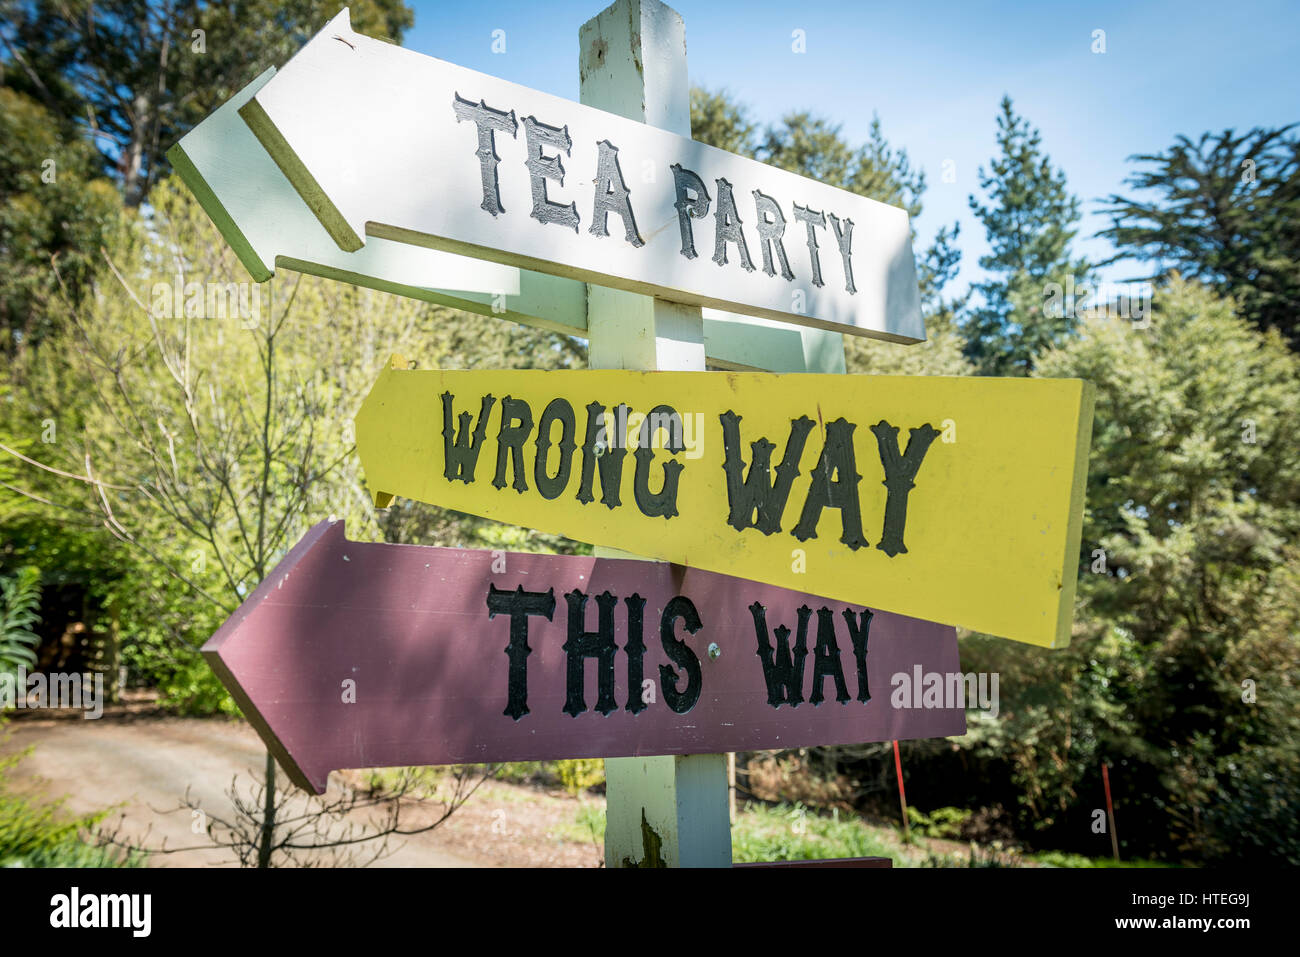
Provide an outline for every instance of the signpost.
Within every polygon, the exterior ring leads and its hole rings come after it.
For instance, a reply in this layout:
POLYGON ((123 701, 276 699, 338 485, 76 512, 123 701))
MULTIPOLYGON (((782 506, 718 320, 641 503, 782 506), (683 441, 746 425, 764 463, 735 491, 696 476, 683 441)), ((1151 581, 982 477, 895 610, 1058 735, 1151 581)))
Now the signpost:
POLYGON ((751 750, 965 734, 965 712, 956 707, 898 708, 891 699, 892 676, 959 672, 955 630, 943 626, 713 573, 653 562, 361 543, 346 540, 342 522, 322 522, 310 531, 202 649, 296 784, 322 794, 331 769, 751 750))
MULTIPOLYGON (((724 866, 730 863, 730 783, 726 756, 716 753, 606 759, 606 866, 663 857, 705 866, 724 866)), ((660 3, 625 0, 609 7, 582 25, 579 34, 580 97, 585 104, 689 138, 691 133, 684 23, 676 12, 660 3)), ((700 309, 593 284, 589 289, 589 363, 592 368, 704 370, 705 366, 705 332, 700 309)), ((597 546, 596 554, 629 557, 627 552, 597 546)), ((841 336, 830 334, 842 356, 841 336)))
POLYGON ((1065 646, 1070 635, 1092 399, 1087 382, 1066 380, 587 371, 446 371, 391 368, 383 372, 356 418, 357 446, 369 486, 380 498, 397 495, 675 562, 737 575, 1049 647, 1065 646))
POLYGON ((239 108, 239 113, 341 249, 358 250, 372 236, 440 249, 682 302, 902 342, 924 339, 907 212, 689 139, 670 131, 536 91, 356 34, 345 9, 239 108))
POLYGON ((910 344, 924 337, 906 212, 691 141, 683 21, 658 0, 619 0, 580 29, 580 105, 354 34, 345 9, 281 70, 263 74, 173 148, 168 155, 256 280, 282 266, 588 338, 591 371, 542 373, 385 370, 357 418, 357 447, 378 505, 400 495, 593 542, 595 559, 348 543, 340 526, 317 525, 203 649, 295 783, 321 791, 332 768, 596 756, 607 757, 607 864, 730 865, 724 751, 963 734, 961 710, 887 708, 878 689, 886 672, 958 673, 953 623, 1049 647, 1068 642, 1092 405, 1091 387, 1081 381, 782 376, 770 372, 843 373, 842 332, 910 344))
MULTIPOLYGON (((565 334, 587 336, 588 286, 580 281, 374 237, 353 253, 340 249, 241 119, 238 111, 276 72, 271 68, 226 102, 168 151, 168 159, 207 212, 255 281, 266 281, 281 267, 565 334)), ((709 361, 722 368, 783 372, 844 371, 839 334, 710 309, 704 315, 704 346, 709 361), (840 361, 835 368, 824 368, 823 357, 839 351, 840 361)))

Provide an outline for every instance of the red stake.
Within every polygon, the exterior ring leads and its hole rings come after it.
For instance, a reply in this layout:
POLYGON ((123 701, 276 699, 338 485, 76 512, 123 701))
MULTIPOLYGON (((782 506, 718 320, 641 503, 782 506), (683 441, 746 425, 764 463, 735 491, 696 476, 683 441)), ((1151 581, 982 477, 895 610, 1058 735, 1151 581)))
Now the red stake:
POLYGON ((893 740, 893 747, 900 800, 905 839, 910 841, 910 826, 908 818, 904 785, 898 741, 893 740))
POLYGON ((1103 762, 1101 766, 1106 799, 1108 821, 1109 825, 1114 860, 1118 862, 1120 858, 1117 839, 1107 765, 1103 762))

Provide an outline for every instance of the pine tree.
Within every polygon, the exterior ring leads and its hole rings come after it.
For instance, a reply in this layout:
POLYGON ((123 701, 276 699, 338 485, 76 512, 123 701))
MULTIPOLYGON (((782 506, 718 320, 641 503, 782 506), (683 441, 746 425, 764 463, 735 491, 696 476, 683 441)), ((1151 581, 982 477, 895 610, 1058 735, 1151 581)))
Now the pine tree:
MULTIPOLYGON (((745 108, 724 93, 692 88, 692 138, 905 210, 914 222, 921 213, 926 181, 923 170, 913 168, 906 150, 892 148, 883 133, 879 117, 873 117, 868 140, 856 148, 842 136, 842 127, 808 111, 789 112, 777 123, 760 128, 745 108)), ((958 223, 939 228, 929 248, 917 255, 917 275, 928 340, 918 347, 871 342, 852 336, 844 338, 849 371, 888 374, 964 374, 970 371, 960 352, 960 336, 954 325, 965 303, 965 297, 944 298, 943 292, 959 270, 958 223)))
POLYGON ((1204 134, 1196 143, 1181 135, 1166 153, 1137 155, 1129 159, 1149 165, 1126 180, 1132 188, 1156 194, 1149 202, 1110 195, 1112 227, 1100 232, 1120 249, 1120 257, 1132 257, 1156 264, 1154 280, 1170 269, 1211 284, 1233 297, 1242 316, 1262 329, 1277 328, 1295 348, 1300 348, 1300 161, 1300 138, 1295 125, 1274 129, 1257 128, 1238 136, 1230 129, 1218 135, 1204 134))
POLYGON ((1070 246, 1080 214, 1079 199, 1068 192, 1063 171, 1053 168, 1049 157, 1043 152, 1040 132, 1015 112, 1010 97, 1002 98, 997 140, 1000 153, 993 158, 987 171, 981 166, 978 179, 989 200, 987 205, 970 196, 969 205, 984 226, 992 252, 980 258, 980 265, 991 277, 973 287, 984 299, 965 322, 966 354, 985 375, 1022 375, 1031 372, 1036 356, 1045 348, 1061 344, 1077 325, 1071 301, 1046 309, 1049 283, 1064 283, 1070 275, 1080 284, 1087 279, 1088 263, 1070 260, 1070 246))
MULTIPOLYGON (((270 66, 281 66, 344 4, 338 0, 105 0, 0 0, 0 43, 5 84, 37 99, 57 120, 64 138, 70 138, 74 127, 89 135, 100 152, 104 171, 116 177, 129 207, 137 206, 167 170, 164 152, 202 118, 270 66)), ((398 42, 414 15, 402 0, 353 0, 349 5, 352 24, 358 31, 398 42)))

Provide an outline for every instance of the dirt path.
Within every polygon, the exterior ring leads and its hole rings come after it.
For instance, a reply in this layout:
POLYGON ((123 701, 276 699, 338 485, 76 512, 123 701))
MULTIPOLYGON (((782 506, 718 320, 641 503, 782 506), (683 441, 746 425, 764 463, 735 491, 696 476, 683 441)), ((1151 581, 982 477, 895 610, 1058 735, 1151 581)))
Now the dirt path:
MULTIPOLYGON (((226 792, 236 777, 245 797, 264 763, 264 750, 254 731, 243 722, 211 719, 188 719, 106 713, 100 720, 29 718, 13 721, 0 745, 0 754, 10 754, 32 745, 35 750, 9 774, 10 787, 51 800, 63 797, 67 811, 80 814, 120 805, 109 820, 121 821, 121 833, 151 847, 188 848, 206 841, 192 832, 193 811, 180 806, 188 789, 200 808, 228 818, 232 805, 226 792)), ((446 822, 433 831, 393 841, 398 849, 377 865, 398 867, 599 866, 603 852, 575 823, 582 802, 562 794, 490 780, 446 822)), ((228 851, 186 850, 151 857, 151 866, 229 866, 234 863, 228 851)), ((429 821, 438 806, 414 808, 404 822, 429 821)), ((330 790, 339 787, 338 775, 333 775, 330 790)))

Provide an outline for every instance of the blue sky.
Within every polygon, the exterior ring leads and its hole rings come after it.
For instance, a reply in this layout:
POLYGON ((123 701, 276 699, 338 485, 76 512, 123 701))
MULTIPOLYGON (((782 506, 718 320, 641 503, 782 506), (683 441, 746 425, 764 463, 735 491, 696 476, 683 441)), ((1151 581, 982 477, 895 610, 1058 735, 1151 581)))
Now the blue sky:
MULTIPOLYGON (((788 110, 809 108, 838 123, 854 145, 865 139, 874 110, 891 145, 904 148, 930 180, 918 228, 918 256, 939 225, 961 221, 963 264, 957 288, 981 277, 977 259, 987 249, 981 228, 968 209, 967 195, 978 191, 977 168, 994 154, 997 105, 1004 92, 1042 133, 1044 147, 1082 201, 1085 215, 1075 249, 1096 261, 1112 251, 1090 235, 1107 224, 1096 200, 1118 190, 1133 168, 1128 155, 1166 150, 1176 135, 1300 122, 1300 2, 1200 2, 885 3, 680 0, 672 4, 685 18, 691 81, 712 89, 725 88, 760 121, 772 121, 788 110), (1092 53, 1093 30, 1105 30, 1106 53, 1092 53), (792 53, 792 32, 804 30, 806 53, 792 53), (956 183, 941 182, 943 162, 953 160, 956 183)), ((600 2, 494 0, 471 4, 411 1, 417 15, 404 46, 566 98, 578 99, 578 28, 601 9, 600 2), (505 30, 505 54, 492 53, 492 33, 505 30)), ((1134 276, 1134 267, 1116 264, 1102 278, 1120 280, 1134 276)))

